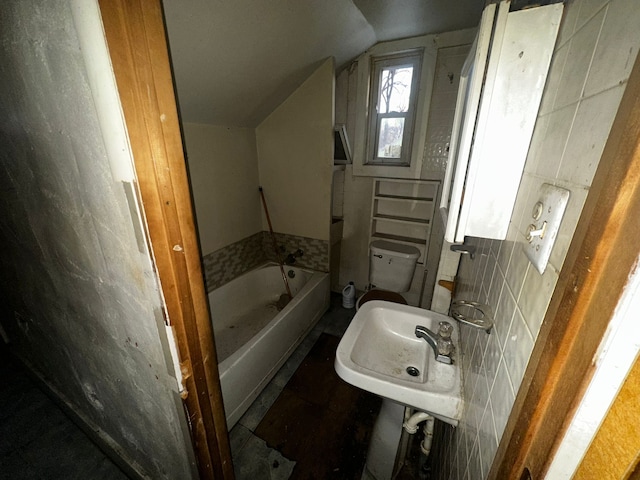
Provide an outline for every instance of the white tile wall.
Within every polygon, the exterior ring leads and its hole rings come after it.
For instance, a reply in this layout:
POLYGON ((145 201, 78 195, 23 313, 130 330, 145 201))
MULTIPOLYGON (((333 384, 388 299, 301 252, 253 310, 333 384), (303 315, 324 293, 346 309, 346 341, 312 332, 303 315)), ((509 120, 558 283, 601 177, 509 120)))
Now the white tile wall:
POLYGON ((446 478, 453 480, 475 480, 487 477, 502 435, 571 240, 640 44, 640 9, 636 0, 568 0, 565 5, 565 13, 529 154, 507 238, 504 242, 470 238, 480 252, 472 262, 468 256, 462 257, 458 274, 458 297, 490 303, 495 313, 495 330, 490 334, 470 332, 463 326, 461 343, 465 381, 466 412, 458 427, 449 431, 442 466, 446 478), (571 196, 547 270, 541 276, 529 263, 522 249, 525 231, 538 187, 543 183, 556 184, 571 191, 571 196))
MULTIPOLYGON (((439 49, 437 62, 433 96, 430 110, 422 173, 422 178, 442 178, 445 170, 449 152, 449 144, 453 123, 460 73, 470 47, 468 45, 439 49)), ((432 296, 430 309, 439 313, 448 314, 451 297, 451 291, 437 284, 438 280, 453 281, 456 275, 460 254, 455 252, 451 252, 449 243, 443 242, 440 253, 440 258, 432 296)), ((437 232, 442 237, 443 232, 437 232)), ((440 215, 439 210, 435 215, 440 215)))
POLYGON ((429 115, 421 178, 441 178, 444 174, 448 158, 448 152, 453 122, 460 73, 470 47, 468 44, 454 47, 442 48, 438 51, 432 98, 429 115))

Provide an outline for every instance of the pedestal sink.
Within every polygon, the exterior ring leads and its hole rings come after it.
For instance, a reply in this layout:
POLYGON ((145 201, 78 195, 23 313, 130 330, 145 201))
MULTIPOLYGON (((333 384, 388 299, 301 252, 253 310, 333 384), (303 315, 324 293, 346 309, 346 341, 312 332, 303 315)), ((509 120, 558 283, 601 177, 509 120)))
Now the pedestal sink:
POLYGON ((463 405, 461 367, 459 353, 459 331, 457 322, 450 317, 416 307, 381 301, 372 301, 364 304, 357 312, 341 341, 336 352, 335 369, 338 375, 350 384, 399 403, 428 413, 448 423, 456 425, 461 417, 463 405), (451 336, 454 347, 451 357, 452 364, 436 362, 433 348, 424 340, 415 336, 415 327, 420 325, 438 333, 439 322, 448 322, 454 327, 451 336))

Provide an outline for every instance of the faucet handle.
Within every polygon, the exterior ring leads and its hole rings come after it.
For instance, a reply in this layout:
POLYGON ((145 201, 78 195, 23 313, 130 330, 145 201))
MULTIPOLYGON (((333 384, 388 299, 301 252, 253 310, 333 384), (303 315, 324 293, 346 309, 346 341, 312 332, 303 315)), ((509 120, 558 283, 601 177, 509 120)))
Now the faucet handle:
POLYGON ((450 356, 453 350, 453 343, 451 338, 444 338, 440 337, 437 341, 437 346, 438 354, 445 356, 450 356))
POLYGON ((440 323, 439 321, 439 327, 438 334, 441 338, 445 339, 449 339, 451 336, 453 330, 453 326, 449 322, 445 321, 441 321, 440 323))
POLYGON ((442 338, 440 335, 433 332, 426 327, 419 325, 415 326, 415 333, 416 337, 424 339, 434 351, 436 361, 447 364, 451 364, 452 362, 451 354, 454 350, 453 341, 449 338, 442 338))

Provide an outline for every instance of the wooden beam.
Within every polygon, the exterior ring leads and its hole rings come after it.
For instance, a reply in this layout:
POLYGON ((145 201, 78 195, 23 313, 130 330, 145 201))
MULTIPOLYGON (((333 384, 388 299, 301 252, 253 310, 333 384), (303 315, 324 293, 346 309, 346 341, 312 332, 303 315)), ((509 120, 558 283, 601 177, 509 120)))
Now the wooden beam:
POLYGON ((151 249, 156 263, 167 310, 167 317, 175 332, 184 380, 184 400, 188 415, 201 478, 219 478, 230 479, 234 477, 217 367, 217 359, 201 269, 200 254, 194 223, 193 212, 174 93, 161 5, 159 0, 99 0, 105 32, 132 148, 140 194, 147 223, 151 249))
POLYGON ((489 476, 493 479, 519 479, 528 472, 532 478, 542 478, 552 456, 593 373, 592 360, 640 251, 640 110, 640 63, 636 61, 605 148, 543 324, 489 476))

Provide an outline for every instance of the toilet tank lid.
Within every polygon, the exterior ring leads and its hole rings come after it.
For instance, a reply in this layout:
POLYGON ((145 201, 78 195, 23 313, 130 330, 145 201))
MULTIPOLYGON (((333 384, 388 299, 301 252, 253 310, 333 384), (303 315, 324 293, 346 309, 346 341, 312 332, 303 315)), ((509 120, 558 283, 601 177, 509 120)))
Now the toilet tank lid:
POLYGON ((372 253, 392 255, 410 259, 415 258, 417 259, 420 255, 420 251, 415 247, 383 240, 376 240, 371 242, 370 247, 372 253))

